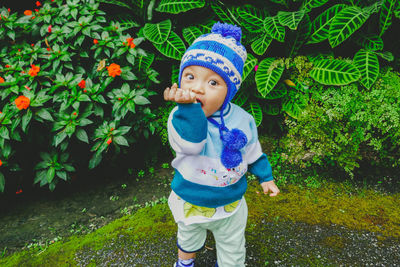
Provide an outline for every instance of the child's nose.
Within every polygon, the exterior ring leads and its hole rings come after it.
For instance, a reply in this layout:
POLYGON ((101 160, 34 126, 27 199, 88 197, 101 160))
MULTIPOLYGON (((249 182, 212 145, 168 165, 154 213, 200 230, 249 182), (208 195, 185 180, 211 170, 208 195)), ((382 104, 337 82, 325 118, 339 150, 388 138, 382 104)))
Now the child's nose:
POLYGON ((202 83, 198 82, 199 83, 194 84, 191 89, 192 89, 193 92, 199 94, 204 94, 204 85, 203 87, 202 83))

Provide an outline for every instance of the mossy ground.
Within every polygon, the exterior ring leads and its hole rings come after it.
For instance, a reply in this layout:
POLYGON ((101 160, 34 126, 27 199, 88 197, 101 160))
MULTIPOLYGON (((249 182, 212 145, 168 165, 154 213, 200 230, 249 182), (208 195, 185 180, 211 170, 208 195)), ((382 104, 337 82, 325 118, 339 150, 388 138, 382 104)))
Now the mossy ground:
MULTIPOLYGON (((324 183, 318 188, 310 188, 292 185, 281 186, 281 194, 276 197, 271 197, 264 195, 256 181, 251 181, 246 196, 249 209, 249 216, 247 230, 248 260, 257 266, 275 262, 277 264, 296 255, 297 248, 286 244, 285 250, 277 252, 274 247, 283 242, 289 243, 287 234, 279 234, 283 227, 291 231, 291 235, 296 235, 296 228, 301 224, 305 227, 310 227, 310 233, 319 227, 342 226, 347 229, 375 233, 383 245, 387 238, 393 238, 397 240, 400 236, 400 194, 385 194, 367 189, 359 191, 349 190, 347 185, 340 183, 324 183)), ((110 264, 116 259, 133 252, 136 248, 145 246, 154 252, 154 256, 166 261, 160 265, 168 267, 175 257, 175 235, 176 227, 174 223, 167 204, 161 204, 151 207, 147 207, 140 209, 133 214, 120 218, 90 234, 73 236, 63 241, 57 242, 40 251, 32 249, 15 253, 0 260, 0 266, 81 266, 84 256, 78 256, 90 252, 92 256, 86 258, 85 266, 105 265, 105 260, 110 264), (158 245, 160 251, 166 250, 162 257, 158 256, 158 245), (107 251, 108 256, 100 257, 107 251)), ((326 232, 318 237, 317 245, 332 254, 339 253, 349 244, 350 240, 341 234, 326 232)), ((298 255, 294 260, 300 265, 335 265, 335 260, 325 255, 324 262, 321 258, 321 249, 315 251, 311 250, 308 255, 298 255)), ((304 236, 294 242, 306 242, 304 236)), ((208 255, 216 255, 214 250, 203 254, 208 255)), ((139 259, 140 254, 130 258, 139 259)), ((145 266, 140 263, 136 262, 138 266, 145 266)))

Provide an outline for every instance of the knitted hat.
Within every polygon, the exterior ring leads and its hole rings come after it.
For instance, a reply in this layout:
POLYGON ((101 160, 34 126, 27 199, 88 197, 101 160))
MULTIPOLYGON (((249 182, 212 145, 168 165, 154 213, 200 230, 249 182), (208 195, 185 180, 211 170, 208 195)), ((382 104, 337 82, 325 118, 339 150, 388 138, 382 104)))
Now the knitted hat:
POLYGON ((241 84, 244 64, 247 57, 247 53, 245 48, 240 42, 242 33, 240 28, 235 25, 216 22, 212 28, 211 33, 202 35, 196 39, 186 51, 181 60, 179 75, 179 83, 180 85, 183 70, 188 66, 195 65, 205 67, 215 72, 223 78, 227 86, 227 94, 223 103, 220 109, 220 123, 209 116, 208 120, 219 128, 220 136, 223 144, 223 148, 221 156, 221 161, 224 166, 229 169, 238 166, 242 161, 242 157, 240 149, 244 147, 247 142, 247 137, 241 130, 237 129, 230 130, 224 125, 223 112, 228 103, 233 99, 241 84))
POLYGON ((224 79, 227 86, 227 95, 221 108, 222 111, 233 98, 240 86, 242 81, 243 67, 247 57, 247 53, 245 48, 240 42, 242 33, 240 28, 234 25, 216 22, 212 28, 211 33, 202 35, 196 39, 186 51, 181 60, 179 76, 179 83, 180 83, 183 70, 188 66, 195 65, 205 67, 212 70, 224 79))

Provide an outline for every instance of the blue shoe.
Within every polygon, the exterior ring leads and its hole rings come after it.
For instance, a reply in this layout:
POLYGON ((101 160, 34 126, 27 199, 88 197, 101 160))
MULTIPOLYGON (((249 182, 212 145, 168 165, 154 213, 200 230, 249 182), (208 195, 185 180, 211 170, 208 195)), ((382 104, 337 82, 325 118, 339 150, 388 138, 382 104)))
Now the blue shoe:
POLYGON ((215 267, 218 267, 218 263, 216 261, 215 267))

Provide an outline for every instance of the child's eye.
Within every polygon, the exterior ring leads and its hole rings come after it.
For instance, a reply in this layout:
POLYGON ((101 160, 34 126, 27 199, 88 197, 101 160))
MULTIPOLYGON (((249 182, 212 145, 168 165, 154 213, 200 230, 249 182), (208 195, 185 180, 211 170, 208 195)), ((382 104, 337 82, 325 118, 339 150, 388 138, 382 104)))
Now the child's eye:
POLYGON ((194 77, 192 74, 187 74, 186 77, 187 78, 191 80, 195 78, 194 77))
POLYGON ((214 86, 218 85, 218 82, 214 80, 210 80, 209 83, 210 85, 214 86))

